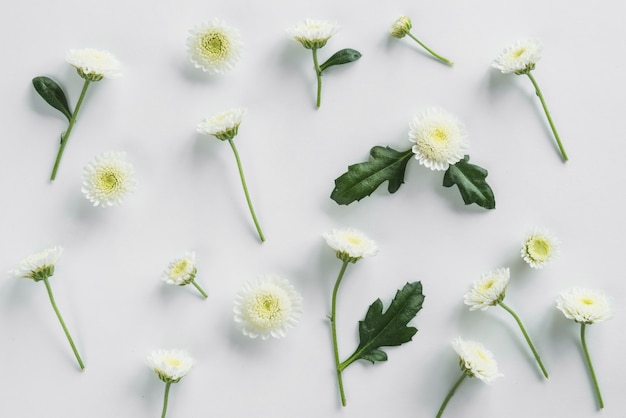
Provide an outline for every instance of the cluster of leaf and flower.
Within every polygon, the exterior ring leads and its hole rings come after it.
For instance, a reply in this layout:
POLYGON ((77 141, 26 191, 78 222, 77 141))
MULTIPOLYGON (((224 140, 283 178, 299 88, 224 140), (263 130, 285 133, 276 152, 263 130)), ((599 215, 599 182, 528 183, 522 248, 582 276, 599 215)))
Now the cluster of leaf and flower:
POLYGON ((443 187, 451 187, 456 184, 466 205, 474 203, 486 209, 495 209, 495 200, 493 191, 485 180, 488 174, 487 170, 477 165, 469 163, 467 134, 464 126, 455 116, 440 108, 434 107, 419 113, 410 121, 408 136, 413 145, 409 150, 398 151, 390 147, 376 146, 371 149, 369 161, 350 165, 347 171, 335 180, 335 187, 331 194, 330 198, 339 204, 347 205, 370 195, 383 183, 388 180, 388 193, 395 193, 404 182, 407 163, 412 155, 422 165, 434 171, 444 171, 443 187))

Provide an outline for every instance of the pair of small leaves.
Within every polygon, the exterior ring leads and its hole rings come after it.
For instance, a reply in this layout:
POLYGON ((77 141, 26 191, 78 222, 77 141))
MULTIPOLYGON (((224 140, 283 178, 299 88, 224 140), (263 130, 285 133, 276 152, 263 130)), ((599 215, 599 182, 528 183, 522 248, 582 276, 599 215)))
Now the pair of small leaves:
POLYGON ((402 289, 398 290, 387 310, 383 314, 383 304, 379 298, 370 305, 364 320, 359 321, 359 332, 360 342, 355 352, 339 367, 343 370, 354 361, 361 359, 373 362, 387 360, 387 355, 380 347, 398 346, 410 341, 417 332, 416 328, 407 325, 417 314, 421 310, 424 299, 421 282, 406 283, 402 289))
POLYGON ((37 76, 32 81, 34 87, 37 92, 49 105, 58 110, 70 121, 72 114, 65 94, 62 88, 55 81, 48 77, 42 76, 37 76))
POLYGON ((332 66, 341 65, 356 61, 362 57, 361 53, 353 49, 347 48, 339 51, 332 55, 330 58, 320 65, 320 72, 322 72, 326 69, 332 66))
MULTIPOLYGON (((369 161, 350 165, 347 172, 343 174, 335 180, 335 187, 331 194, 330 198, 339 204, 347 205, 370 195, 384 182, 388 181, 388 193, 395 193, 403 183, 407 164, 413 153, 411 149, 404 152, 397 151, 389 147, 376 146, 371 149, 369 161)), ((486 209, 495 209, 495 199, 492 190, 485 180, 488 174, 484 168, 469 163, 469 156, 465 155, 464 159, 449 167, 444 175, 443 186, 450 187, 456 184, 466 205, 474 203, 486 209)))

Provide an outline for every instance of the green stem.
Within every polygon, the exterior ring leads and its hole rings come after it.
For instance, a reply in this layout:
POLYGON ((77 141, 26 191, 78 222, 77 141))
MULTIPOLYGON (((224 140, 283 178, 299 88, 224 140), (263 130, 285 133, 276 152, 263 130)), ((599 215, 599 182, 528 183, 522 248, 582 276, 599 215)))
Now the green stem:
POLYGON ((50 179, 51 181, 55 180, 57 171, 66 145, 76 120, 78 114, 91 81, 85 80, 81 93, 74 111, 69 121, 68 127, 65 133, 62 135, 60 145, 51 175, 50 179))
POLYGON ((161 418, 165 418, 168 404, 168 400, 170 387, 172 382, 166 382, 164 397, 162 413, 161 418))
POLYGON ((604 409, 604 404, 597 379, 588 350, 586 342, 585 335, 586 324, 582 322, 581 327, 581 341, 585 357, 591 374, 596 394, 598 402, 600 409, 604 409))
POLYGON ((417 42, 417 43, 425 49, 431 54, 438 59, 448 65, 451 66, 453 65, 453 62, 449 60, 438 54, 431 49, 409 32, 407 35, 417 42))
POLYGON ((319 66, 318 61, 317 52, 317 48, 312 48, 312 50, 314 65, 315 70, 317 79, 317 97, 316 104, 317 108, 319 108, 321 103, 321 97, 322 81, 321 77, 322 75, 322 71, 319 66))
POLYGON ((531 81, 535 89, 536 93, 540 100, 544 111, 556 141, 561 154, 564 161, 568 160, 567 154, 562 144, 559 136, 555 126, 553 122, 548 108, 538 84, 535 79, 530 70, 525 73, 531 81))
POLYGON ((195 280, 192 280, 191 282, 194 287, 201 293, 204 298, 208 298, 208 295, 202 288, 195 280))
POLYGON ((59 321, 70 344, 72 349, 82 371, 85 367, 71 336, 67 328, 60 312, 57 307, 48 278, 43 279, 46 286, 50 301, 59 321))
POLYGON ((519 326, 523 334, 526 341, 531 349, 536 360, 542 371, 545 378, 549 378, 547 371, 542 362, 539 355, 532 342, 521 321, 517 314, 514 311, 501 301, 500 300, 499 305, 512 315, 515 320, 519 326))
POLYGON ((447 395, 442 404, 436 416, 436 418, 440 418, 442 415, 449 401, 452 397, 459 386, 467 376, 467 374, 463 373, 460 377, 455 383, 447 395))
POLYGON ((239 155, 233 140, 229 139, 228 141, 233 151, 237 164, 241 181, 249 209, 261 241, 264 242, 265 238, 262 231, 258 221, 250 198, 245 179, 242 166, 239 155))
POLYGON ((346 407, 346 401, 342 379, 342 372, 343 368, 340 367, 339 353, 338 350, 336 326, 336 302, 338 290, 343 277, 349 262, 344 260, 332 293, 331 308, 331 316, 330 318, 332 334, 335 363, 338 383, 341 398, 342 406, 346 407))

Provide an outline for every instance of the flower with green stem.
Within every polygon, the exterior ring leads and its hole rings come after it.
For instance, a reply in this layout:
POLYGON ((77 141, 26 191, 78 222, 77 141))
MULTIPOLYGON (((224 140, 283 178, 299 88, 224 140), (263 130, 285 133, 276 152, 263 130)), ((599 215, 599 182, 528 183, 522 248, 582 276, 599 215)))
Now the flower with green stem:
POLYGON ((166 385, 165 388, 164 399, 161 418, 165 418, 168 405, 169 391, 172 383, 178 383, 183 377, 187 375, 194 363, 193 358, 184 350, 177 349, 171 350, 158 349, 150 353, 146 360, 147 364, 166 385))
POLYGON ((59 246, 55 246, 30 256, 20 262, 17 268, 10 272, 14 277, 31 279, 36 282, 43 281, 46 287, 51 304, 66 336, 78 363, 82 371, 85 367, 67 327, 59 310, 56 304, 50 284, 48 280, 55 273, 55 265, 62 255, 63 248, 59 246))
POLYGON ((249 194, 239 154, 233 140, 238 133, 238 129, 247 110, 241 107, 228 110, 209 118, 205 118, 197 127, 197 132, 207 135, 213 136, 222 141, 228 141, 234 154, 238 168, 242 185, 248 206, 250 212, 258 234, 261 241, 264 242, 265 238, 254 210, 249 194))
POLYGON ((451 342, 453 347, 459 357, 459 364, 462 371, 462 374, 448 393, 441 406, 435 418, 441 418, 448 403, 460 385, 466 377, 476 378, 486 383, 490 383, 497 378, 503 376, 498 370, 497 363, 492 353, 481 344, 473 341, 464 341, 459 337, 451 342))
POLYGON ((316 107, 319 108, 321 104, 322 74, 327 68, 336 65, 340 65, 355 61, 359 59, 361 55, 358 51, 349 48, 340 50, 331 56, 330 58, 320 65, 318 58, 317 50, 325 46, 327 42, 340 28, 338 24, 331 22, 319 20, 305 19, 305 20, 288 29, 287 32, 293 39, 301 43, 306 49, 310 49, 312 53, 317 82, 317 86, 316 107))
POLYGON ((474 282, 469 292, 464 295, 464 303, 470 307, 470 311, 481 310, 485 310, 492 306, 499 305, 513 317, 518 325, 538 364, 545 378, 548 378, 548 372, 543 364, 539 355, 526 330, 519 317, 504 301, 506 290, 508 286, 510 278, 510 272, 508 268, 501 268, 482 275, 480 279, 474 282))
POLYGON ((453 62, 435 52, 412 34, 411 32, 412 26, 412 22, 410 18, 406 16, 400 16, 392 25, 390 29, 390 34, 394 37, 400 39, 406 36, 408 36, 416 42, 433 56, 442 62, 450 66, 453 66, 453 62))
POLYGON ((175 259, 169 263, 163 274, 163 279, 167 284, 181 286, 192 284, 201 294, 204 298, 208 298, 207 294, 201 286, 195 280, 197 272, 196 261, 196 256, 194 251, 188 251, 182 256, 175 259))
POLYGON ((38 94, 50 105, 64 114, 69 123, 65 132, 61 135, 59 148, 50 178, 51 181, 55 180, 61 159, 87 92, 91 83, 100 81, 104 78, 117 78, 120 74, 120 63, 110 52, 88 48, 69 50, 66 55, 66 61, 75 68, 80 77, 84 79, 84 83, 73 113, 70 108, 64 91, 54 80, 44 76, 35 77, 32 81, 34 87, 38 94))
POLYGON ((340 363, 336 327, 337 296, 340 285, 346 270, 349 263, 354 263, 363 258, 372 257, 378 253, 378 247, 376 243, 360 231, 350 228, 345 228, 341 229, 334 229, 327 232, 323 235, 327 243, 336 253, 336 257, 343 262, 332 292, 330 321, 336 370, 338 385, 340 393, 342 405, 346 407, 346 399, 344 391, 342 376, 342 371, 345 367, 340 363))
POLYGON ((604 408, 604 404, 599 385, 587 346, 586 337, 586 326, 610 319, 613 315, 612 308, 609 298, 605 293, 595 290, 576 287, 561 294, 556 300, 556 306, 564 315, 568 319, 574 320, 577 323, 581 324, 580 335, 581 343, 592 380, 599 408, 604 408))
POLYGON ((254 280, 246 282, 241 290, 236 296, 234 304, 234 321, 243 334, 253 339, 259 337, 264 341, 271 337, 279 339, 286 337, 288 330, 297 324, 302 313, 302 297, 287 280, 275 275, 263 275, 254 280))
POLYGON ((543 46, 539 40, 520 40, 505 48, 491 65, 505 74, 513 73, 517 75, 526 75, 530 80, 540 101, 545 114, 564 162, 569 160, 553 121, 540 88, 532 73, 535 68, 537 62, 541 57, 543 46))
POLYGON ((558 256, 560 248, 560 241, 554 234, 547 230, 538 228, 535 228, 527 234, 522 244, 521 253, 522 259, 532 268, 537 269, 541 269, 547 264, 553 260, 558 256))

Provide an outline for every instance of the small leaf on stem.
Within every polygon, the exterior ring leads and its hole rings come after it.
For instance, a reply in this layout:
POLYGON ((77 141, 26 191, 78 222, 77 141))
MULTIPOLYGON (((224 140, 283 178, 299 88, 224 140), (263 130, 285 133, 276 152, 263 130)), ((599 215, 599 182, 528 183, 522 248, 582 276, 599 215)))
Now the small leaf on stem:
POLYGON ((42 76, 33 78, 32 82, 34 87, 38 94, 50 105, 65 115, 69 122, 72 116, 66 96, 62 88, 53 80, 48 77, 42 76))
POLYGON ((353 49, 347 48, 339 51, 334 54, 326 61, 320 65, 320 71, 324 71, 326 68, 337 65, 340 65, 356 61, 362 57, 361 53, 353 49))
POLYGON ((487 209, 495 209, 495 198, 492 190, 485 180, 488 174, 488 170, 473 164, 468 163, 469 157, 467 154, 464 159, 449 167, 444 176, 443 183, 443 187, 450 187, 456 184, 466 205, 473 203, 487 209))

